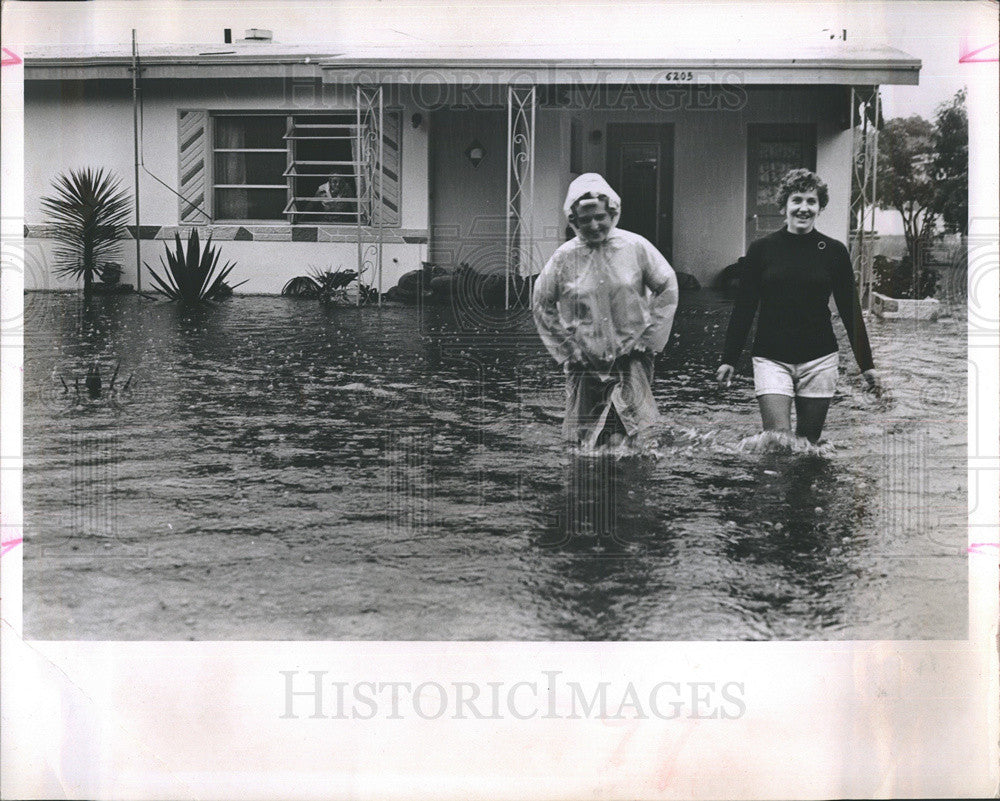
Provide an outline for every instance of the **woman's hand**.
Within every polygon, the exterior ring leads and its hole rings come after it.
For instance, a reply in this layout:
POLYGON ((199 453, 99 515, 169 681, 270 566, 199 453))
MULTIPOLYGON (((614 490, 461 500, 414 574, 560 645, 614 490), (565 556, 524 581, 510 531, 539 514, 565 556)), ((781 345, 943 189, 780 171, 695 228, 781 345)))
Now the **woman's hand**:
POLYGON ((715 378, 717 384, 720 389, 729 387, 731 383, 735 370, 733 366, 728 364, 722 364, 718 369, 715 378))

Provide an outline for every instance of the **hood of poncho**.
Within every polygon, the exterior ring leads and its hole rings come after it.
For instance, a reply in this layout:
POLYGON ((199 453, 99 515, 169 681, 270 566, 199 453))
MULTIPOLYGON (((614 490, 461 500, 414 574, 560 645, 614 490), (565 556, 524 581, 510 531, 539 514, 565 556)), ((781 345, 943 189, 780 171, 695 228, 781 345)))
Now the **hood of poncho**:
POLYGON ((608 210, 611 216, 611 230, 614 229, 620 216, 621 204, 620 196, 616 193, 602 176, 596 173, 585 173, 573 180, 569 186, 563 208, 564 213, 575 233, 579 236, 579 231, 575 224, 569 219, 573 205, 582 198, 589 195, 595 197, 606 197, 608 210))

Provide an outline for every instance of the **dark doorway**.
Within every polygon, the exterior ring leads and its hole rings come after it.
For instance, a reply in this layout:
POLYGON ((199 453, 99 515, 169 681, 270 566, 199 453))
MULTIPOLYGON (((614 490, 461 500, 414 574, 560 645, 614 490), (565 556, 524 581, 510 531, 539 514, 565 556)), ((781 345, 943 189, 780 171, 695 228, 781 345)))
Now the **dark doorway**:
POLYGON ((672 257, 673 187, 673 126, 669 124, 612 124, 608 126, 607 179, 622 198, 622 214, 617 226, 642 235, 655 245, 669 261, 672 257))

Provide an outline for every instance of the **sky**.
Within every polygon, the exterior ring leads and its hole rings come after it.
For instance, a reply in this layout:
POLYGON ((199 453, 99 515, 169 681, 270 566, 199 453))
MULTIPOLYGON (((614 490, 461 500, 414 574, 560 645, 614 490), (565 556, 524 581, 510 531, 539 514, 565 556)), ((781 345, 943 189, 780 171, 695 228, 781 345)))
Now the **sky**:
POLYGON ((885 86, 882 91, 885 117, 918 115, 932 120, 939 104, 950 99, 961 88, 969 82, 970 73, 982 68, 976 65, 960 63, 961 54, 986 47, 980 57, 997 57, 997 3, 972 1, 955 3, 929 2, 910 4, 896 11, 903 3, 886 3, 887 22, 886 31, 888 44, 921 59, 922 66, 919 86, 885 86))

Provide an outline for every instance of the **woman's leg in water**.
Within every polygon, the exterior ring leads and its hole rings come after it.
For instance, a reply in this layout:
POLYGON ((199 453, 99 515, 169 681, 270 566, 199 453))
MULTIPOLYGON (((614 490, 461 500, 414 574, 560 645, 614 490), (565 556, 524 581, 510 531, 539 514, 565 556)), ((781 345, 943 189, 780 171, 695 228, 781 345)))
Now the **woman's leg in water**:
POLYGON ((778 431, 791 433, 791 414, 792 398, 786 395, 778 394, 763 394, 757 396, 758 403, 764 431, 778 431))
POLYGON ((830 398, 795 397, 796 416, 796 436, 804 437, 814 444, 819 440, 831 400, 830 398))
POLYGON ((597 447, 604 446, 608 446, 612 448, 617 448, 628 438, 628 434, 623 423, 614 406, 612 404, 609 409, 605 424, 602 430, 598 436, 595 443, 597 447))

